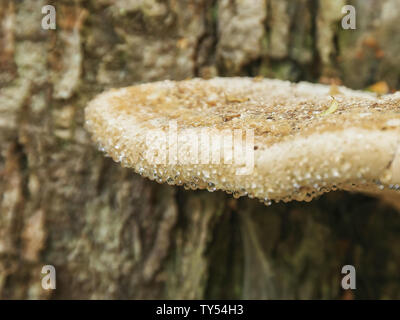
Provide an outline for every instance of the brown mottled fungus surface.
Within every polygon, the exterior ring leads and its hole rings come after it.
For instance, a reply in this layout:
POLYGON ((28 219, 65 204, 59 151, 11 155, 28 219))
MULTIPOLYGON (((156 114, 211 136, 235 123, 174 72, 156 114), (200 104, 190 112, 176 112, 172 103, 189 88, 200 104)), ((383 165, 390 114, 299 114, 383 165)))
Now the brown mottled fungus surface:
POLYGON ((209 80, 164 81, 111 90, 96 97, 86 108, 87 127, 102 150, 124 166, 131 167, 140 174, 153 180, 184 186, 189 189, 206 188, 210 191, 221 189, 238 197, 244 195, 258 198, 268 204, 272 200, 309 200, 322 193, 337 189, 371 192, 389 192, 396 193, 400 183, 400 93, 378 97, 372 94, 339 87, 332 91, 329 86, 306 83, 296 84, 280 80, 241 78, 217 78, 209 80), (236 147, 254 158, 253 170, 238 175, 238 169, 243 168, 247 163, 235 161, 226 151, 236 147), (193 160, 195 138, 198 144, 198 153, 209 149, 211 161, 193 160), (253 152, 243 149, 250 130, 254 135, 253 152), (233 148, 227 143, 217 144, 225 138, 233 135, 233 148), (210 140, 199 138, 204 130, 209 134, 210 140), (222 154, 220 160, 211 156, 218 151, 222 154), (171 132, 177 132, 177 139, 168 138, 171 132), (235 132, 243 132, 235 136, 235 132))

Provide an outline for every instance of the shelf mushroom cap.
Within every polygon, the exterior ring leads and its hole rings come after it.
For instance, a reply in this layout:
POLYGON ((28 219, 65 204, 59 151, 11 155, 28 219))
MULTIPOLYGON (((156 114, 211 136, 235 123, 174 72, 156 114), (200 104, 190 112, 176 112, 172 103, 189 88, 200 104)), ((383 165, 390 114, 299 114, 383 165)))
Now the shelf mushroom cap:
POLYGON ((400 188, 400 92, 378 97, 374 94, 337 87, 333 88, 325 85, 256 78, 215 78, 210 80, 196 79, 181 81, 163 81, 110 90, 97 96, 85 109, 86 126, 101 149, 125 167, 130 167, 140 174, 158 182, 183 186, 187 189, 223 190, 237 197, 245 195, 259 199, 267 204, 272 201, 309 200, 325 192, 338 189, 376 193, 396 193, 400 188))

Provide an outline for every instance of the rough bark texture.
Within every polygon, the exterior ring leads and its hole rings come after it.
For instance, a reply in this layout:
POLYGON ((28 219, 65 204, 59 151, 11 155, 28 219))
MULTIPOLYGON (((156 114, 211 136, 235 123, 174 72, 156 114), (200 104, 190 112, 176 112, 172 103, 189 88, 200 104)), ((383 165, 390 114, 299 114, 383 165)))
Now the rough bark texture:
POLYGON ((373 198, 345 193, 332 193, 310 203, 274 204, 268 207, 250 199, 236 200, 220 192, 188 191, 150 182, 104 157, 93 145, 83 127, 83 109, 89 100, 105 89, 161 79, 183 79, 197 76, 210 77, 216 75, 259 75, 292 80, 327 81, 340 81, 351 88, 363 88, 382 79, 393 89, 400 89, 400 0, 351 0, 357 11, 357 30, 343 30, 340 26, 342 0, 167 0, 98 0, 86 1, 0 0, 0 294, 0 298, 121 298, 125 299, 154 298, 400 298, 400 216, 393 208, 373 198), (341 267, 346 264, 355 265, 357 272, 357 291, 341 290, 341 267), (54 4, 57 12, 57 30, 41 30, 41 7, 46 4, 54 4), (47 264, 55 265, 57 273, 57 289, 46 291, 41 288, 41 267, 47 264))

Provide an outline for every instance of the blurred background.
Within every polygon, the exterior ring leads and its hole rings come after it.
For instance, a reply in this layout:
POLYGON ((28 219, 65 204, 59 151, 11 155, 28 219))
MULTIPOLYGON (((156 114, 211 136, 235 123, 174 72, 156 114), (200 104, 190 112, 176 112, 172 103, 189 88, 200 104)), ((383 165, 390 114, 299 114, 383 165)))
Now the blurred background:
POLYGON ((267 207, 251 199, 235 199, 221 192, 189 191, 149 181, 103 156, 93 144, 84 128, 83 110, 88 101, 105 89, 165 79, 181 80, 194 77, 235 76, 254 76, 344 85, 381 94, 400 90, 400 0, 84 0, 78 1, 0 0, 0 299, 199 299, 203 298, 260 299, 400 299, 400 216, 395 207, 366 195, 333 192, 309 203, 278 203, 267 207), (341 269, 346 264, 354 265, 357 272, 357 290, 343 290, 341 269), (55 290, 43 290, 41 269, 45 265, 55 266, 57 286, 55 290), (342 29, 342 6, 352 4, 356 11, 356 29, 342 29), (43 28, 42 21, 49 12, 41 13, 44 5, 54 5, 56 16, 56 29, 43 28))

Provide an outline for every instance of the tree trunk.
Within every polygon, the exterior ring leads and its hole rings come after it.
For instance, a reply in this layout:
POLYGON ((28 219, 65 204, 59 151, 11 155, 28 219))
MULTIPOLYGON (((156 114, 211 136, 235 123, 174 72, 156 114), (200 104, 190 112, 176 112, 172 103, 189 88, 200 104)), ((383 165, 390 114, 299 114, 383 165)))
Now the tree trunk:
POLYGON ((357 30, 341 29, 343 0, 165 0, 92 0, 88 1, 0 0, 0 175, 0 299, 24 298, 187 299, 208 298, 400 298, 400 216, 395 209, 379 200, 362 195, 339 192, 331 193, 309 203, 278 203, 267 207, 251 199, 235 199, 221 192, 189 191, 145 180, 131 170, 122 168, 97 150, 84 129, 83 110, 88 101, 105 89, 164 79, 242 75, 274 77, 293 81, 340 82, 352 88, 363 88, 383 79, 391 89, 400 89, 400 10, 400 0, 351 0, 357 11, 357 30), (357 290, 347 292, 341 288, 341 268, 348 263, 357 269, 357 290), (56 9, 56 30, 42 30, 42 5, 53 4, 56 9), (43 265, 53 265, 56 270, 56 290, 44 290, 41 285, 43 265))

